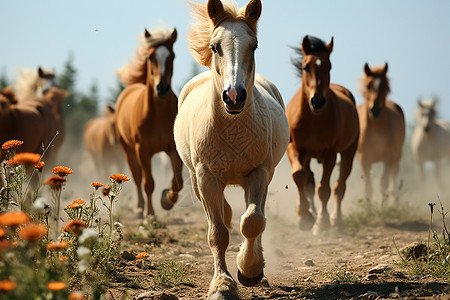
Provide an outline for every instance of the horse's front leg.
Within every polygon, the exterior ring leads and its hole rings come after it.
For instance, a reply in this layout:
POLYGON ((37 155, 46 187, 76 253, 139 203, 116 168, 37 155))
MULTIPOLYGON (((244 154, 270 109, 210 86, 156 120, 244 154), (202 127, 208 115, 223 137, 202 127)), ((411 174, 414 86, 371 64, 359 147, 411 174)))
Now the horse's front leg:
POLYGON ((251 172, 247 177, 244 188, 245 189, 246 211, 241 217, 240 228, 241 232, 245 239, 241 245, 240 250, 237 256, 238 274, 238 278, 241 283, 246 286, 253 286, 259 283, 263 277, 264 260, 261 240, 262 234, 265 228, 265 205, 269 181, 269 173, 266 167, 259 167, 251 172))
POLYGON ((293 143, 289 143, 287 150, 287 154, 292 167, 292 177, 297 186, 299 196, 296 203, 296 211, 299 216, 299 227, 303 230, 310 230, 312 227, 315 221, 313 214, 315 214, 315 210, 313 202, 314 196, 314 177, 309 167, 309 158, 300 157, 300 154, 293 143))
POLYGON ((152 178, 151 159, 154 153, 150 153, 142 144, 136 144, 136 148, 138 155, 138 162, 142 169, 144 189, 147 197, 147 214, 150 215, 155 215, 155 214, 152 202, 152 195, 155 185, 153 177, 152 178))
POLYGON ((207 168, 200 164, 195 169, 195 173, 197 189, 201 201, 205 211, 208 223, 208 242, 214 258, 214 275, 209 288, 208 299, 239 299, 237 292, 237 284, 229 273, 227 268, 225 255, 229 242, 229 231, 227 227, 226 215, 227 215, 224 193, 225 184, 213 176, 207 168))
POLYGON ((161 204, 163 208, 167 210, 171 209, 178 199, 178 192, 182 189, 183 185, 182 172, 183 163, 178 153, 174 147, 167 151, 167 153, 170 159, 173 173, 173 176, 170 189, 163 190, 161 200, 161 204))
POLYGON ((321 181, 317 188, 318 196, 320 201, 320 205, 317 216, 316 221, 313 227, 313 234, 317 235, 318 234, 329 229, 330 227, 330 219, 329 214, 327 210, 327 204, 331 194, 330 181, 331 174, 336 162, 336 153, 332 153, 325 156, 322 161, 323 168, 323 172, 321 181))

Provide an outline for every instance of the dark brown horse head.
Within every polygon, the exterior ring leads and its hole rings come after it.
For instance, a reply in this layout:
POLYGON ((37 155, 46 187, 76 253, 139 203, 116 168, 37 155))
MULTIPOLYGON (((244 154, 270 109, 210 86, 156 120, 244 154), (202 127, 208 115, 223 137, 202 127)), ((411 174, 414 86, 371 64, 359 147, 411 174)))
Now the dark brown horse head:
POLYGON ((325 106, 327 102, 327 95, 329 90, 330 78, 331 63, 329 58, 333 48, 333 37, 328 45, 325 42, 313 36, 305 36, 302 43, 301 51, 296 51, 301 54, 302 58, 301 64, 297 63, 296 65, 301 72, 302 84, 302 89, 304 94, 308 100, 311 110, 315 112, 321 111, 325 106))
POLYGON ((385 105, 387 96, 390 91, 389 80, 387 76, 388 66, 386 62, 384 66, 378 66, 370 68, 366 62, 364 67, 365 77, 362 78, 361 92, 364 97, 368 107, 369 111, 369 115, 374 118, 378 117, 381 113, 385 105))
POLYGON ((173 72, 173 63, 175 56, 173 49, 173 45, 177 38, 177 30, 175 29, 169 35, 164 38, 160 38, 159 33, 151 33, 146 29, 144 35, 149 47, 146 54, 148 59, 148 72, 147 76, 150 76, 155 93, 159 98, 164 97, 168 94, 171 89, 171 80, 173 72))

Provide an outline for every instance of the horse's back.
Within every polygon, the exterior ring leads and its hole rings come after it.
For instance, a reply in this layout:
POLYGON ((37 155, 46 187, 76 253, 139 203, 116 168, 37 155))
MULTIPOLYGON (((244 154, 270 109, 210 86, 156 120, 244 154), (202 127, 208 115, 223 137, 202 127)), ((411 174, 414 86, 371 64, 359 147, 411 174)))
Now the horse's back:
POLYGON ((339 98, 345 101, 350 101, 355 106, 356 106, 356 102, 354 97, 352 93, 346 88, 341 85, 333 83, 330 83, 330 89, 334 91, 334 93, 338 95, 339 98))
POLYGON ((255 74, 255 87, 260 90, 264 90, 270 95, 272 100, 273 99, 277 101, 283 109, 285 109, 285 105, 282 97, 281 94, 275 84, 267 78, 262 75, 258 74, 255 74))

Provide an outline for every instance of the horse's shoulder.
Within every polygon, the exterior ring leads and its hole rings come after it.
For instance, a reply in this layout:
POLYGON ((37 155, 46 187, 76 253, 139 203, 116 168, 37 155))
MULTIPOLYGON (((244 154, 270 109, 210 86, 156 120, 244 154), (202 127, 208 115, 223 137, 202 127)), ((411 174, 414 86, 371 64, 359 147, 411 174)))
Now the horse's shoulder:
POLYGON ((211 79, 211 72, 212 71, 208 70, 197 75, 190 79, 183 87, 178 98, 178 108, 180 108, 186 98, 194 89, 202 87, 206 83, 211 79))
POLYGON ((348 89, 341 85, 334 83, 330 83, 330 89, 342 99, 349 102, 353 103, 354 106, 356 106, 356 102, 354 97, 352 93, 348 89))
POLYGON ((281 106, 284 110, 286 108, 285 107, 283 99, 281 94, 275 84, 270 80, 264 76, 260 74, 255 74, 255 87, 258 89, 263 89, 269 93, 281 106))
POLYGON ((400 105, 395 102, 391 100, 387 100, 387 104, 390 106, 393 111, 397 113, 401 116, 403 120, 405 119, 403 110, 400 105))

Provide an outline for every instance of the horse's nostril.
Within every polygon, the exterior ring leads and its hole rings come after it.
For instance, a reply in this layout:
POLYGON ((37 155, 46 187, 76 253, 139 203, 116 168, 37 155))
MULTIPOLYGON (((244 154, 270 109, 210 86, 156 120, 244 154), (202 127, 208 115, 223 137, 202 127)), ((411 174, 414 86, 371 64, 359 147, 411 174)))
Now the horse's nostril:
POLYGON ((238 95, 237 100, 238 102, 242 102, 246 101, 247 95, 247 93, 245 89, 243 89, 238 95))

